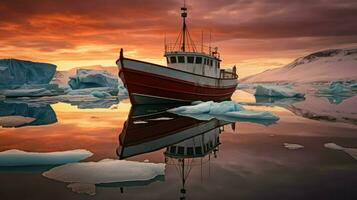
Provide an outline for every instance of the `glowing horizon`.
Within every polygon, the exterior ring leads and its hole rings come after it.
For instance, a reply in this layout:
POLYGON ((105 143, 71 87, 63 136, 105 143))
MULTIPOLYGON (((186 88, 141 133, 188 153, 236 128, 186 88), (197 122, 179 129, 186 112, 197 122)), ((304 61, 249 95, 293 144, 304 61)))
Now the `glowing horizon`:
MULTIPOLYGON (((85 2, 76 0, 72 1, 67 0, 59 1, 42 0, 34 2, 5 0, 0 3, 0 58, 13 58, 52 63, 58 66, 57 70, 66 70, 76 67, 97 65, 108 66, 115 66, 115 62, 118 57, 119 49, 124 48, 125 56, 155 63, 165 65, 164 52, 164 35, 168 36, 166 40, 174 42, 180 30, 181 22, 179 14, 182 0, 171 0, 163 2, 156 0, 138 1, 140 0, 122 1, 110 0, 85 2)), ((307 3, 303 1, 293 2, 278 0, 252 1, 244 1, 224 0, 217 2, 209 2, 201 0, 187 2, 189 11, 188 18, 188 27, 196 43, 201 40, 201 31, 205 31, 204 42, 208 44, 209 31, 212 31, 212 46, 218 46, 221 53, 223 67, 237 66, 239 75, 243 77, 269 69, 285 65, 297 58, 316 51, 333 48, 344 48, 357 46, 357 28, 354 20, 357 16, 357 2, 350 0, 339 1, 335 0, 327 2, 320 0, 307 3)))

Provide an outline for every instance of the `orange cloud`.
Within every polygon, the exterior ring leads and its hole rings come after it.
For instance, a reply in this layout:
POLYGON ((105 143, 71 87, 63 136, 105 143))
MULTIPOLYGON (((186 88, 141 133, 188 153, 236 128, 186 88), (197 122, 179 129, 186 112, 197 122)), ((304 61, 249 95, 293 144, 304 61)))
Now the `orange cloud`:
MULTIPOLYGON (((181 0, 169 0, 164 2, 157 0, 132 0, 128 1, 108 0, 95 0, 91 1, 71 0, 56 1, 46 0, 31 1, 19 0, 2 0, 0 4, 0 57, 13 57, 55 63, 61 70, 83 65, 114 65, 120 48, 124 48, 126 53, 136 58, 163 64, 163 39, 165 34, 168 40, 174 41, 180 29, 179 7, 183 4, 181 0)), ((304 0, 289 2, 282 0, 246 1, 226 0, 209 2, 201 0, 189 1, 189 16, 188 21, 190 30, 196 41, 200 41, 201 30, 205 31, 205 42, 208 43, 208 32, 211 31, 213 36, 213 44, 220 47, 224 65, 238 65, 243 76, 269 68, 285 64, 295 58, 310 52, 327 48, 331 48, 352 46, 357 44, 357 27, 355 21, 357 14, 357 4, 354 0, 328 1, 318 0, 313 2, 304 0)))

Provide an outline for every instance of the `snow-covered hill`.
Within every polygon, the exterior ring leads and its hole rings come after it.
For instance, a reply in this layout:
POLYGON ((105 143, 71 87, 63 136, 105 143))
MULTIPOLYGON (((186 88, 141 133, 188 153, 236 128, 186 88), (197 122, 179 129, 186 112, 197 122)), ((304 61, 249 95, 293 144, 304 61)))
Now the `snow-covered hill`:
POLYGON ((61 85, 65 85, 68 83, 69 79, 69 77, 75 75, 77 70, 78 69, 82 69, 99 70, 106 71, 111 74, 115 76, 119 75, 118 74, 118 68, 113 66, 114 67, 104 67, 100 65, 96 65, 92 66, 88 66, 80 67, 76 67, 66 71, 56 71, 56 72, 52 80, 52 83, 60 84, 61 85))
POLYGON ((301 58, 296 59, 296 60, 289 64, 280 68, 275 69, 267 70, 261 73, 244 78, 240 80, 240 82, 253 83, 276 82, 318 82, 322 81, 345 80, 357 80, 357 47, 352 49, 333 49, 317 52, 301 58))

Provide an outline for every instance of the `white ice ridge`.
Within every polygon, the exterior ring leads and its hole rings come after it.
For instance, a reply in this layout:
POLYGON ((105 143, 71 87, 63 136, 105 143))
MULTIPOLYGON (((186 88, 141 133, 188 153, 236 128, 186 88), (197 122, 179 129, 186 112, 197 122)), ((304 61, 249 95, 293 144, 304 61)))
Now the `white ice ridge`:
POLYGON ((39 153, 35 152, 28 152, 15 149, 11 150, 0 152, 0 167, 28 166, 51 165, 59 165, 76 162, 83 160, 93 155, 90 151, 80 149, 76 150, 65 151, 59 152, 39 153))
POLYGON ((279 120, 279 117, 270 112, 264 111, 260 111, 246 110, 243 106, 238 103, 231 101, 226 101, 218 103, 211 101, 203 102, 195 105, 183 106, 174 108, 167 111, 181 115, 190 116, 202 120, 208 120, 214 118, 231 121, 238 121, 238 119, 264 120, 271 120, 275 121, 279 120))
POLYGON ((290 150, 295 150, 299 149, 304 148, 304 146, 299 144, 284 143, 284 147, 290 150))
POLYGON ((334 143, 328 143, 324 144, 325 147, 330 149, 339 150, 344 152, 348 154, 353 157, 353 158, 357 160, 357 148, 346 148, 338 145, 334 143))
POLYGON ((267 96, 271 97, 290 98, 302 98, 306 95, 305 94, 294 91, 291 87, 287 86, 277 85, 259 85, 256 87, 255 96, 267 96))
POLYGON ((146 181, 154 179, 158 176, 165 175, 165 164, 161 163, 157 164, 153 163, 121 160, 105 159, 98 162, 93 162, 73 163, 60 166, 43 173, 43 176, 58 181, 69 183, 68 187, 70 187, 73 191, 93 195, 95 194, 95 184, 104 184, 119 183, 131 181, 146 181))

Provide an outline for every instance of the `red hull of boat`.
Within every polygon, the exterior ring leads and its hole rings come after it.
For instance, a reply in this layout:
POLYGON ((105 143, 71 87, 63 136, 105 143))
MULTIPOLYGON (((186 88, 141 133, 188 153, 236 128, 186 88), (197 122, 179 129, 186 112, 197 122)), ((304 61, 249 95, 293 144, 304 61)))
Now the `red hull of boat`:
POLYGON ((234 91, 236 90, 237 80, 234 78, 227 79, 210 77, 192 73, 145 62, 121 57, 117 62, 119 69, 119 75, 128 90, 129 94, 130 100, 133 105, 138 104, 149 104, 172 103, 182 102, 205 101, 213 100, 214 101, 220 101, 230 99, 234 91))
POLYGON ((137 71, 129 69, 123 69, 121 72, 127 86, 129 92, 130 98, 133 104, 141 104, 144 102, 137 102, 138 100, 136 96, 140 95, 147 98, 162 98, 161 102, 165 100, 172 101, 185 101, 189 102, 198 100, 205 101, 211 100, 218 101, 229 99, 235 90, 235 86, 233 87, 219 88, 215 88, 207 86, 199 86, 189 82, 185 82, 181 80, 169 78, 170 77, 160 76, 144 72, 137 71))

